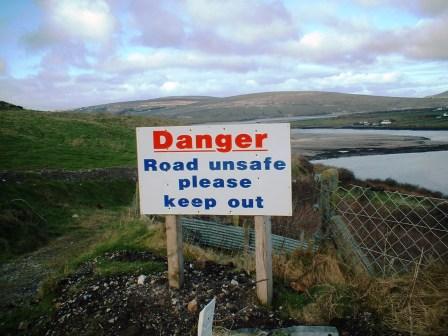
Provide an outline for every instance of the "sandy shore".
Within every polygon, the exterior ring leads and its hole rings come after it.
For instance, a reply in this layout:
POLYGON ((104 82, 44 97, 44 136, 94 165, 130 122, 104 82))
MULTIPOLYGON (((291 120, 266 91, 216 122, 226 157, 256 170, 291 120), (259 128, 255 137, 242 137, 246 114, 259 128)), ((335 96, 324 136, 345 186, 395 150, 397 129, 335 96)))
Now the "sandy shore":
POLYGON ((314 134, 304 133, 302 134, 293 134, 291 140, 292 150, 293 154, 299 154, 314 159, 322 159, 346 156, 384 154, 417 152, 430 151, 448 150, 448 142, 433 141, 423 137, 392 135, 362 134, 314 134))

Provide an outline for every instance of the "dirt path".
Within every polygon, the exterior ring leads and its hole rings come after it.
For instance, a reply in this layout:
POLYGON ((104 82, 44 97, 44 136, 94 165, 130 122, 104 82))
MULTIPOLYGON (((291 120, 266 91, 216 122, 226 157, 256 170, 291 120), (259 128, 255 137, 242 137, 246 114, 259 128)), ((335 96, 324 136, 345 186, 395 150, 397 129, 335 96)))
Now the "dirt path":
POLYGON ((47 245, 27 255, 19 257, 7 263, 0 265, 0 305, 0 312, 7 308, 18 307, 33 299, 37 293, 42 282, 50 276, 56 273, 65 262, 87 248, 96 238, 94 227, 82 231, 82 235, 79 231, 60 237, 54 240, 47 245))

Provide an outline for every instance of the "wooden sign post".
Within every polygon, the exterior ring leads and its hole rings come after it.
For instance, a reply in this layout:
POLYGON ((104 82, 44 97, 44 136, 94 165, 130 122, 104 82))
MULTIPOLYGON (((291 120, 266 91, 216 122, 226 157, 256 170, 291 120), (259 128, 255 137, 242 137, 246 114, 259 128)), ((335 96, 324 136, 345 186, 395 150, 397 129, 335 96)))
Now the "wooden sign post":
POLYGON ((258 298, 262 304, 270 305, 272 302, 273 282, 272 273, 272 248, 271 225, 271 217, 267 216, 254 216, 255 228, 255 249, 256 271, 256 289, 258 298))
POLYGON ((178 220, 178 216, 172 215, 166 215, 165 218, 166 231, 167 249, 168 275, 169 286, 173 288, 182 288, 184 280, 183 257, 183 250, 182 227, 180 221, 178 220))

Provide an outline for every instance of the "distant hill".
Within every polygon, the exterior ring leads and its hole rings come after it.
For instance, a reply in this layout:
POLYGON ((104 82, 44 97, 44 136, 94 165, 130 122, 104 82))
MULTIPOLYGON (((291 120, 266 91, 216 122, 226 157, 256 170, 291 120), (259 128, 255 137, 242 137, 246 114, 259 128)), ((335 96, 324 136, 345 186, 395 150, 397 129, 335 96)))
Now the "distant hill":
POLYGON ((121 115, 146 115, 151 113, 160 109, 165 109, 186 106, 191 104, 213 100, 218 98, 203 96, 181 96, 168 97, 145 100, 131 101, 121 102, 85 107, 73 110, 75 112, 83 112, 106 113, 121 115))
POLYGON ((434 95, 428 97, 430 98, 448 98, 448 91, 445 91, 441 93, 434 95))
POLYGON ((135 102, 128 102, 102 105, 89 107, 75 110, 79 112, 101 112, 117 114, 131 114, 148 115, 194 122, 225 121, 252 120, 250 119, 335 114, 344 114, 383 111, 392 111, 421 108, 438 107, 442 104, 448 104, 448 98, 435 99, 429 98, 408 98, 350 94, 330 92, 306 91, 294 91, 290 92, 271 92, 242 95, 223 98, 205 97, 175 97, 155 99, 135 102))
POLYGON ((23 107, 21 106, 15 105, 4 101, 0 101, 0 110, 23 110, 23 107))

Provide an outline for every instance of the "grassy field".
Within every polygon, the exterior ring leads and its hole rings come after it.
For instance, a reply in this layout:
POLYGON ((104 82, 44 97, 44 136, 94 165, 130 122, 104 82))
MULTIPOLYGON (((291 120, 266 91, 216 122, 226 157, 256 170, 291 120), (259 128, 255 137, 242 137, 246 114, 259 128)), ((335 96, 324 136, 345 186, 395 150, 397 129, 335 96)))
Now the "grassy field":
MULTIPOLYGON (((122 166, 136 166, 135 126, 156 126, 171 122, 147 117, 123 117, 117 116, 38 112, 10 108, 0 110, 0 170, 81 169, 122 166)), ((3 179, 0 183, 1 190, 0 198, 0 259, 4 260, 16 255, 32 251, 57 237, 73 231, 80 231, 79 213, 89 213, 97 209, 113 210, 119 206, 129 205, 135 192, 135 183, 125 178, 79 180, 44 178, 36 174, 29 174, 17 180, 3 179)))
POLYGON ((308 127, 328 127, 332 128, 345 127, 369 127, 390 128, 413 129, 448 129, 448 117, 442 117, 443 112, 448 112, 446 111, 436 111, 432 108, 428 109, 418 109, 399 111, 393 111, 369 113, 355 114, 333 118, 327 118, 296 121, 292 122, 291 126, 295 128, 308 127), (378 124, 382 121, 387 119, 393 122, 389 125, 381 125, 373 126, 373 124, 378 124), (367 121, 370 125, 364 126, 359 124, 367 121))
POLYGON ((170 121, 146 117, 121 117, 117 116, 37 112, 21 110, 1 110, 0 115, 0 170, 15 169, 13 170, 50 168, 81 169, 102 167, 135 166, 136 162, 135 127, 140 126, 154 126, 172 124, 170 121))

